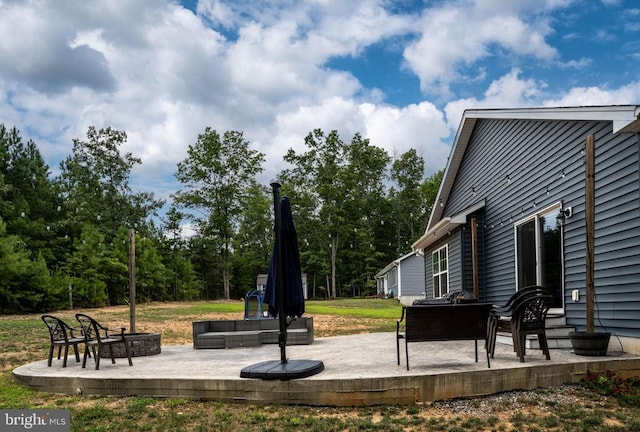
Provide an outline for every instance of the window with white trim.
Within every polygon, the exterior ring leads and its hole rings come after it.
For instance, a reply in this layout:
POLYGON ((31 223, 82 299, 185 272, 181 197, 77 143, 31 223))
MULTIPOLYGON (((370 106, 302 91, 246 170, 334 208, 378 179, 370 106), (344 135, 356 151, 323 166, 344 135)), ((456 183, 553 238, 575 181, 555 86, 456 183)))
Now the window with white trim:
POLYGON ((446 245, 441 248, 433 252, 432 257, 433 271, 433 275, 434 297, 440 297, 448 292, 448 245, 446 245))

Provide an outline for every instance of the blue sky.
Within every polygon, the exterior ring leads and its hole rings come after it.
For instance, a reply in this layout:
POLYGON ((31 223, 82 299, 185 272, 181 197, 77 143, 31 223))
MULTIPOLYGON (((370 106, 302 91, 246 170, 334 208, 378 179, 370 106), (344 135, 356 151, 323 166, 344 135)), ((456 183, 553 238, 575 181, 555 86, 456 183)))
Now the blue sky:
POLYGON ((133 187, 166 198, 179 187, 173 177, 177 163, 185 158, 187 149, 208 126, 220 131, 241 130, 254 148, 266 154, 265 172, 258 179, 267 184, 285 167, 282 157, 290 147, 304 152, 304 135, 316 128, 338 130, 345 142, 358 132, 395 157, 413 147, 426 159, 425 176, 443 168, 463 111, 472 108, 640 104, 640 2, 628 0, 395 0, 311 0, 307 1, 169 0, 0 0, 0 123, 18 127, 25 139, 34 139, 55 174, 62 159, 71 153, 73 138, 84 138, 89 125, 126 130, 129 138, 125 149, 144 161, 136 170, 133 187))

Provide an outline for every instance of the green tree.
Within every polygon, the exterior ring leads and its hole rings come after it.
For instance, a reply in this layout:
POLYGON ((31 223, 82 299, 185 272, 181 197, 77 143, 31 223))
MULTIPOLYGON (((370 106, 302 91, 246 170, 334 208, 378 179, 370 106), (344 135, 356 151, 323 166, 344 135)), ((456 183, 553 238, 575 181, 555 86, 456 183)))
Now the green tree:
POLYGON ((290 163, 293 167, 281 173, 284 189, 292 198, 293 211, 304 217, 297 217, 303 223, 295 225, 304 238, 313 242, 308 246, 324 256, 327 250, 330 275, 327 279, 327 290, 330 298, 337 298, 337 261, 342 223, 346 218, 344 206, 347 194, 343 173, 345 146, 335 129, 326 135, 321 129, 316 129, 305 136, 306 152, 299 154, 290 148, 284 158, 285 162, 290 163))
POLYGON ((173 300, 177 302, 178 298, 179 273, 178 270, 178 257, 181 252, 183 244, 182 235, 182 228, 181 224, 185 217, 186 216, 173 206, 172 206, 167 213, 165 218, 163 219, 166 235, 165 239, 166 249, 170 250, 168 259, 165 259, 165 266, 172 269, 172 278, 173 300), (167 266, 168 262, 172 263, 168 266, 167 266))
MULTIPOLYGON (((377 201, 384 198, 383 181, 389 158, 384 150, 370 145, 369 141, 356 134, 348 145, 344 143, 335 130, 327 134, 317 128, 305 137, 307 152, 298 154, 291 148, 283 159, 294 167, 282 172, 283 189, 291 194, 300 225, 299 229, 305 249, 315 251, 311 253, 300 252, 308 273, 312 269, 324 270, 328 268, 331 276, 327 278, 328 297, 335 298, 340 291, 338 286, 343 280, 338 274, 339 262, 349 262, 342 275, 349 285, 358 280, 361 286, 379 258, 374 248, 376 226, 381 223, 382 217, 376 210, 377 201), (314 254, 327 257, 318 259, 314 254)), ((315 284, 316 276, 312 274, 312 283, 315 284)))
MULTIPOLYGON (((135 228, 137 232, 147 233, 149 224, 148 219, 162 206, 162 201, 154 199, 153 194, 145 192, 134 192, 129 184, 132 169, 143 162, 129 152, 121 154, 120 147, 127 142, 127 133, 109 127, 98 130, 92 126, 88 129, 86 140, 74 139, 72 153, 60 165, 61 173, 57 181, 61 199, 60 208, 66 224, 61 230, 71 243, 80 236, 79 229, 89 224, 95 227, 103 237, 102 243, 110 250, 104 252, 101 258, 101 271, 108 272, 95 277, 105 283, 108 297, 108 304, 118 304, 124 301, 128 278, 128 267, 117 258, 117 252, 112 248, 122 246, 114 242, 120 229, 135 228)), ((94 303, 99 303, 103 300, 97 297, 94 303)))
POLYGON ((44 259, 39 255, 32 259, 30 251, 25 248, 24 244, 17 235, 6 235, 6 224, 0 219, 0 313, 14 313, 33 312, 54 309, 61 305, 61 294, 60 285, 54 284, 44 259))
MULTIPOLYGON (((92 224, 84 224, 80 234, 74 241, 73 251, 66 265, 65 270, 73 307, 99 307, 107 305, 108 300, 107 285, 103 270, 108 266, 104 264, 104 258, 106 254, 106 247, 104 243, 104 237, 92 224)), ((127 268, 115 268, 117 276, 122 277, 127 268)))
POLYGON ((139 158, 135 157, 129 152, 121 154, 119 149, 127 140, 126 132, 116 130, 110 127, 98 130, 90 125, 87 134, 87 141, 74 139, 72 154, 61 163, 61 173, 59 179, 63 194, 65 210, 74 213, 73 219, 77 222, 87 222, 96 225, 104 235, 107 242, 111 242, 120 227, 143 227, 146 219, 155 213, 164 202, 154 199, 153 194, 145 192, 133 192, 129 184, 132 169, 143 161, 139 158))
POLYGON ((139 302, 162 301, 167 301, 172 299, 172 294, 170 287, 171 271, 165 267, 157 248, 154 239, 143 237, 138 237, 135 242, 136 252, 135 264, 136 266, 136 297, 139 302))
POLYGON ((396 230, 396 257, 401 256, 409 250, 411 244, 422 233, 425 207, 421 187, 424 177, 424 159, 418 155, 415 149, 410 149, 393 162, 391 169, 391 178, 395 183, 397 187, 391 189, 389 194, 394 207, 396 230))
POLYGON ((273 244, 273 229, 274 225, 272 211, 273 204, 267 187, 254 182, 248 187, 246 204, 240 216, 239 229, 234 241, 234 278, 238 296, 242 296, 248 291, 255 288, 257 274, 267 272, 273 244))
POLYGON ((211 241, 197 234, 189 238, 187 247, 184 252, 192 264, 194 269, 199 276, 200 281, 199 298, 202 299, 221 298, 223 295, 223 288, 219 278, 222 271, 222 266, 220 257, 211 246, 211 241))
POLYGON ((428 218, 429 218, 443 178, 444 170, 439 170, 424 181, 420 186, 421 200, 422 206, 421 208, 423 216, 422 221, 421 231, 424 232, 428 223, 428 218))
POLYGON ((344 245, 344 271, 343 279, 350 289, 350 295, 355 296, 374 294, 375 290, 367 282, 372 279, 378 269, 386 264, 387 259, 386 248, 380 249, 376 238, 385 215, 380 211, 382 203, 385 199, 385 189, 386 171, 390 158, 386 151, 378 147, 371 145, 369 141, 356 134, 346 149, 347 163, 345 167, 345 179, 349 192, 348 200, 345 207, 349 216, 346 221, 347 232, 344 238, 349 240, 349 245, 344 245))
POLYGON ((52 182, 49 178, 49 168, 45 163, 35 143, 31 141, 24 143, 19 132, 15 127, 10 130, 0 123, 0 220, 2 224, 3 256, 4 277, 1 289, 6 293, 0 301, 0 309, 7 311, 34 311, 55 308, 59 303, 62 287, 59 278, 51 276, 60 263, 61 251, 56 248, 56 238, 55 231, 58 215, 55 210, 55 194, 52 182))
POLYGON ((48 167, 34 142, 30 140, 25 144, 19 132, 15 127, 10 130, 6 129, 4 125, 0 125, 0 171, 3 175, 6 186, 0 211, 7 225, 7 234, 17 234, 24 241, 34 257, 40 255, 44 258, 48 265, 53 266, 57 265, 53 241, 56 236, 55 231, 58 215, 56 211, 56 196, 48 167))
POLYGON ((199 135, 196 143, 189 146, 187 158, 179 163, 175 176, 185 188, 174 195, 176 205, 193 211, 190 216, 205 246, 208 242, 219 257, 222 276, 224 298, 229 299, 231 292, 230 273, 231 249, 243 209, 246 204, 246 196, 248 188, 255 179, 255 175, 263 170, 264 154, 249 148, 249 143, 239 131, 226 131, 222 137, 214 130, 207 127, 204 133, 199 135))

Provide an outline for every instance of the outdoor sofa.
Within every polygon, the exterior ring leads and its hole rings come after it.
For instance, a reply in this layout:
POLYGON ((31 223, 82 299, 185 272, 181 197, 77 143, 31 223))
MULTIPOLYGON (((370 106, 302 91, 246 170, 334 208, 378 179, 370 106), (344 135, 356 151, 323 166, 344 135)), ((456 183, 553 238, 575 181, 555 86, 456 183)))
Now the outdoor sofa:
MULTIPOLYGON (((279 320, 274 318, 264 319, 234 320, 206 320, 193 322, 193 349, 212 349, 259 346, 263 344, 277 344, 279 337, 279 320)), ((314 339, 313 328, 313 317, 303 317, 293 320, 287 330, 287 345, 303 345, 312 344, 314 339)))
MULTIPOLYGON (((401 317, 397 322, 396 334, 397 364, 400 365, 400 340, 404 338, 407 370, 409 370, 409 343, 417 342, 461 340, 475 340, 475 361, 478 362, 478 340, 487 340, 487 323, 492 305, 485 303, 476 303, 472 302, 465 304, 436 304, 416 305, 403 307, 401 317)), ((490 368, 490 360, 487 352, 487 364, 490 368)))

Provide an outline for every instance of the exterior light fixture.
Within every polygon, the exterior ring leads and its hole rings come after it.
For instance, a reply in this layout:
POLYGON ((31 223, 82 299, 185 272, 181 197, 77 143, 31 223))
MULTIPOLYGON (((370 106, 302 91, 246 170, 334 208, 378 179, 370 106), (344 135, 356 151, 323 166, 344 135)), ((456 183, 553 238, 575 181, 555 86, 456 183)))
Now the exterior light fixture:
POLYGON ((572 208, 573 207, 568 207, 563 209, 563 208, 560 209, 558 215, 556 216, 557 224, 560 227, 565 225, 565 221, 573 215, 572 208))

